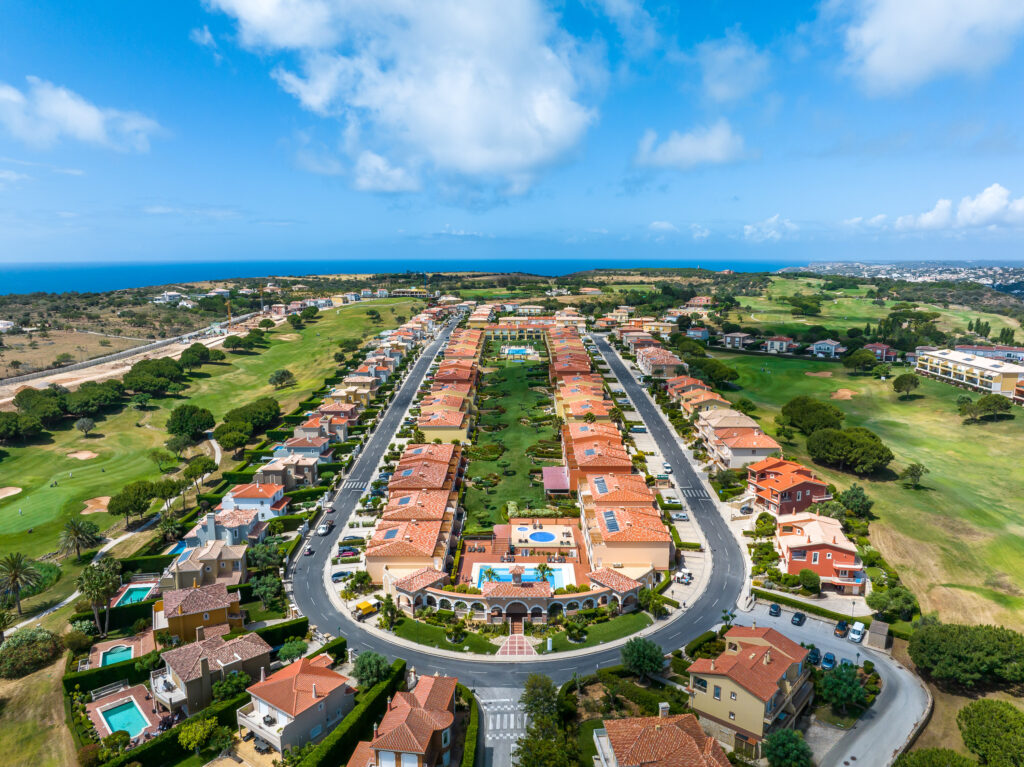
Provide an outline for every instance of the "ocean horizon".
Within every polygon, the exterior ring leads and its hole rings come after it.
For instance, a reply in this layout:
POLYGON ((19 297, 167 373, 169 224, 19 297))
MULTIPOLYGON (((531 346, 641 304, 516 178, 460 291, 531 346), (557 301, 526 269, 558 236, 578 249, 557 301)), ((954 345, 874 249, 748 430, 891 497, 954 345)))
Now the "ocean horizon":
POLYGON ((731 269, 738 272, 774 271, 787 266, 802 266, 806 261, 765 261, 665 259, 579 258, 541 259, 517 258, 470 259, 464 258, 436 259, 311 259, 282 262, 277 260, 159 262, 142 265, 116 262, 84 264, 76 263, 55 263, 26 266, 7 264, 1 266, 0 294, 91 292, 102 292, 121 289, 164 286, 184 282, 269 277, 303 277, 320 274, 344 274, 458 271, 497 272, 521 272, 547 276, 557 276, 590 269, 667 268, 705 268, 713 270, 731 269))

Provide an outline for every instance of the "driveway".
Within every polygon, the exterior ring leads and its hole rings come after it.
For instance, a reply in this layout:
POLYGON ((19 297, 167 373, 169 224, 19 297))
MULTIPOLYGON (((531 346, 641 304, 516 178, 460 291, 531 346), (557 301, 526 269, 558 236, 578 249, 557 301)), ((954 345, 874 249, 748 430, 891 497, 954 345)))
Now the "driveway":
POLYGON ((895 759, 918 722, 924 717, 928 709, 928 694, 918 678, 890 656, 833 635, 834 623, 809 615, 803 626, 791 625, 793 610, 784 607, 781 617, 769 617, 767 604, 758 603, 750 613, 745 613, 735 622, 739 625, 771 626, 790 638, 805 645, 813 644, 823 652, 833 652, 838 659, 847 658, 856 663, 871 659, 883 680, 883 687, 873 706, 865 713, 852 729, 848 731, 824 754, 815 754, 816 761, 823 767, 838 765, 888 765, 895 759))

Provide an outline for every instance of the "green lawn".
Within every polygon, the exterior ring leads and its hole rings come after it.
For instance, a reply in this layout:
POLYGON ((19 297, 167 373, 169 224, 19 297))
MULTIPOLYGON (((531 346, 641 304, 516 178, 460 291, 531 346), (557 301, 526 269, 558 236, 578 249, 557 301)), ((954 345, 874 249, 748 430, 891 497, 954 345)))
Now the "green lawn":
POLYGON ((579 724, 578 736, 580 759, 580 764, 589 767, 593 764, 594 759, 597 755, 597 747, 592 734, 597 730, 603 728, 603 720, 599 719, 590 719, 579 724))
POLYGON ((545 371, 545 364, 489 360, 484 364, 498 369, 483 375, 480 391, 497 386, 500 394, 489 399, 480 398, 481 415, 474 445, 501 444, 505 452, 495 461, 471 460, 466 473, 469 478, 496 475, 500 480, 495 488, 472 486, 467 489, 464 502, 468 517, 466 533, 489 531, 493 525, 506 521, 505 503, 511 500, 517 502, 520 509, 546 506, 542 484, 531 480, 530 472, 538 468, 526 451, 541 439, 556 439, 556 429, 551 425, 538 426, 520 423, 520 419, 532 414, 539 415, 541 407, 552 404, 551 395, 533 390, 527 382, 527 371, 545 371), (485 411, 501 406, 503 413, 485 411), (506 427, 493 431, 488 428, 502 425, 506 427), (506 471, 515 473, 506 477, 506 471))
POLYGON ((485 638, 472 632, 468 632, 464 640, 456 644, 448 642, 443 628, 408 618, 402 618, 396 623, 394 631, 396 636, 421 644, 437 648, 457 651, 461 651, 463 647, 468 647, 470 652, 484 654, 494 654, 499 647, 485 638))
MULTIPOLYGON (((318 321, 295 333, 286 325, 272 333, 270 344, 258 354, 230 355, 225 363, 208 365, 197 371, 184 397, 154 400, 148 412, 140 413, 129 408, 105 417, 97 417, 97 430, 86 439, 69 425, 41 441, 25 446, 6 446, 0 450, 0 487, 22 487, 21 493, 0 500, 0 555, 16 550, 35 557, 55 549, 56 536, 66 520, 80 514, 87 499, 112 495, 129 482, 141 479, 157 479, 160 475, 146 456, 147 449, 160 445, 168 437, 163 427, 172 407, 187 400, 210 409, 219 420, 229 409, 266 395, 277 397, 285 410, 293 408, 336 367, 332 357, 341 338, 361 338, 397 324, 396 315, 413 316, 419 303, 400 299, 363 305, 358 304, 322 312, 318 321), (266 382, 270 372, 287 366, 296 376, 297 385, 276 391, 266 382), (97 453, 98 457, 83 461, 69 458, 68 453, 84 449, 97 453), (383 323, 374 326, 366 315, 367 308, 377 308, 383 323)), ((88 516, 104 530, 115 520, 104 513, 88 516)))
MULTIPOLYGON (((1015 418, 997 422, 969 424, 959 417, 955 401, 963 390, 924 378, 913 399, 900 400, 887 382, 848 374, 839 364, 724 354, 715 355, 740 372, 739 389, 725 394, 732 400, 748 396, 759 408, 755 414, 770 435, 775 433, 774 417, 784 403, 796 395, 808 394, 827 399, 845 411, 847 425, 866 426, 878 434, 897 456, 890 468, 897 473, 910 462, 920 462, 930 470, 917 491, 894 479, 857 480, 854 476, 816 466, 820 475, 842 488, 859 480, 876 501, 874 511, 880 519, 871 525, 872 542, 895 567, 918 597, 925 612, 936 610, 947 620, 981 622, 994 621, 1018 628, 1024 627, 1024 599, 1024 518, 1019 500, 1021 477, 1019 457, 1024 450, 1024 411, 1014 408, 1015 418), (851 399, 829 399, 840 388, 854 392, 851 399), (811 377, 808 372, 831 372, 831 377, 811 377)), ((801 435, 783 446, 787 455, 810 464, 801 435)))
POLYGON ((256 622, 269 620, 282 619, 287 617, 282 604, 269 604, 265 610, 258 599, 247 603, 243 603, 239 606, 248 613, 248 622, 256 622))
MULTIPOLYGON (((574 643, 569 641, 564 632, 560 632, 552 637, 552 652, 566 651, 591 647, 631 635, 650 625, 653 621, 649 614, 645 612, 633 612, 618 616, 606 622, 589 626, 586 640, 581 643, 574 643)), ((542 642, 539 649, 546 653, 546 642, 542 642)))

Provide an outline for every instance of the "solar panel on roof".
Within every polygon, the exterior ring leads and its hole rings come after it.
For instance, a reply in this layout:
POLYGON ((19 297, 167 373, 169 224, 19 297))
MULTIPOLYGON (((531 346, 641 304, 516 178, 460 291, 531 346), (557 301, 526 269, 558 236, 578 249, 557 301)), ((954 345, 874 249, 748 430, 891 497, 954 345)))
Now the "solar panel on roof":
POLYGON ((591 456, 596 454, 596 450, 593 448, 589 448, 584 451, 584 455, 591 456))
POLYGON ((406 477, 412 475, 414 471, 413 469, 406 469, 401 472, 401 476, 406 477))
POLYGON ((411 502, 411 497, 407 496, 408 497, 404 497, 399 500, 398 505, 405 505, 411 502))
POLYGON ((595 486, 599 492, 599 493, 604 494, 608 492, 607 484, 604 477, 599 477, 594 480, 595 486))
POLYGON ((603 513, 607 529, 611 532, 617 532, 620 530, 618 522, 613 511, 605 511, 603 513))
POLYGON ((398 529, 396 528, 385 531, 384 540, 390 540, 396 537, 398 533, 398 529))

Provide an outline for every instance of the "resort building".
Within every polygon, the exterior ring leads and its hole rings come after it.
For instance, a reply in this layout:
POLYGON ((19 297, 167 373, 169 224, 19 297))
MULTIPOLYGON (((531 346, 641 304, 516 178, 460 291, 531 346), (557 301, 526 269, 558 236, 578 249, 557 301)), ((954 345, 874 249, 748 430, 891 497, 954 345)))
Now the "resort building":
POLYGON ((189 715, 201 710, 213 701, 212 685, 234 673, 243 673, 256 680, 270 665, 271 646, 258 635, 251 632, 230 640, 223 639, 230 626, 222 625, 209 628, 199 627, 195 637, 196 641, 163 652, 160 657, 164 665, 150 674, 150 687, 154 698, 172 713, 182 710, 189 715))
POLYGON ((699 379, 684 375, 680 375, 667 379, 665 382, 666 391, 670 399, 677 401, 683 395, 696 390, 710 390, 709 386, 699 379))
POLYGON ((742 468, 747 465, 777 454, 781 449, 778 443, 762 431, 755 420, 737 411, 722 408, 701 412, 696 423, 698 433, 704 442, 709 456, 715 465, 724 469, 742 468))
POLYGON ((450 563, 448 559, 453 540, 451 523, 443 520, 417 520, 407 521, 391 520, 379 522, 365 549, 365 567, 375 584, 383 583, 385 569, 401 575, 427 567, 443 571, 450 563))
POLYGON ((707 342, 710 337, 710 333, 706 327, 695 326, 687 329, 686 334, 687 338, 703 342, 707 342))
POLYGON ((726 749, 755 758, 762 757, 762 741, 776 729, 792 727, 813 697, 813 683, 810 678, 811 665, 807 661, 808 650, 771 628, 733 626, 725 635, 726 648, 717 658, 696 660, 688 669, 690 705, 697 713, 704 732, 713 737, 726 749))
POLYGON ((273 484, 282 485, 286 491, 299 487, 315 485, 319 482, 319 458, 312 456, 305 456, 298 454, 293 454, 273 459, 268 463, 261 465, 254 474, 254 480, 262 484, 273 484))
POLYGON ((243 617, 237 592, 230 593, 222 582, 205 586, 197 586, 164 592, 161 599, 154 603, 152 624, 154 631, 166 630, 181 641, 195 636, 198 628, 207 628, 227 624, 232 632, 243 628, 243 617))
POLYGON ((247 511, 254 511, 261 522, 286 514, 290 500, 284 493, 285 489, 284 484, 254 482, 250 484, 237 485, 228 490, 217 508, 218 512, 247 511))
POLYGON ((389 700, 381 722, 375 727, 373 740, 359 742, 347 763, 348 767, 448 767, 451 763, 455 718, 455 698, 458 678, 436 675, 419 677, 408 692, 399 691, 389 700))
POLYGON ((687 415, 691 415, 711 410, 730 409, 732 404, 719 394, 708 389, 695 389, 682 395, 677 398, 681 408, 687 415))
POLYGON ((787 353, 796 349, 798 345, 794 341, 791 337, 779 336, 773 336, 765 340, 762 344, 762 349, 770 353, 787 353))
POLYGON ((818 479, 811 470, 799 463, 778 458, 768 458, 747 466, 748 474, 748 494, 753 495, 753 504, 756 511, 767 511, 778 516, 799 513, 807 509, 811 504, 826 501, 832 498, 825 483, 818 479))
POLYGON ((897 361, 897 351, 889 345, 882 343, 868 343, 863 348, 871 352, 880 362, 889 363, 897 361))
POLYGON ((226 586, 240 584, 247 580, 246 556, 247 544, 231 545, 222 540, 213 539, 200 546, 186 548, 164 572, 160 581, 161 590, 185 589, 197 585, 203 586, 220 583, 226 586))
POLYGON ((657 717, 635 717, 606 720, 603 727, 594 731, 593 737, 596 748, 594 767, 729 767, 731 763, 721 745, 712 737, 704 733, 698 720, 693 714, 669 715, 668 703, 661 703, 662 713, 657 717))
POLYGON ((458 409, 447 409, 442 407, 433 406, 423 408, 420 415, 417 419, 417 427, 423 431, 424 437, 428 440, 440 439, 445 442, 456 440, 460 442, 468 441, 470 426, 470 417, 468 413, 458 409))
POLYGON ((823 339, 812 344, 810 350, 815 356, 826 358, 835 358, 846 351, 846 347, 842 346, 839 342, 832 339, 823 339))
POLYGON ((918 358, 915 371, 919 374, 965 388, 985 393, 993 393, 1012 398, 1018 385, 1024 378, 1024 366, 988 357, 981 357, 964 352, 942 349, 942 350, 922 352, 918 358))
POLYGON ((803 513, 778 521, 776 536, 776 546, 782 557, 779 569, 786 573, 797 574, 804 569, 810 569, 820 576, 822 586, 830 586, 840 594, 860 595, 864 593, 866 582, 864 567, 855 545, 844 535, 841 522, 832 518, 811 513, 803 513))
POLYGON ((731 332, 721 336, 722 343, 726 348, 741 349, 754 342, 754 337, 748 333, 738 332, 731 332))
POLYGON ((677 375, 681 370, 686 370, 687 366, 677 355, 665 349, 654 347, 642 349, 636 353, 637 366, 643 375, 658 378, 670 378, 677 375))
POLYGON ((985 345, 956 345, 953 350, 980 357, 986 357, 1018 363, 1024 363, 1024 347, 1001 345, 983 346, 985 345))
POLYGON ((304 657, 265 677, 248 688, 252 701, 237 710, 237 720, 239 727, 253 732, 280 753, 287 749, 301 747, 310 742, 317 742, 337 726, 354 706, 356 688, 350 684, 348 678, 332 670, 330 657, 325 654, 312 658, 304 657))

